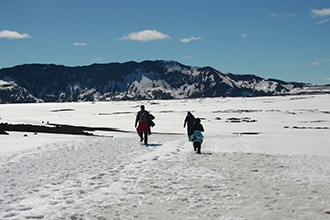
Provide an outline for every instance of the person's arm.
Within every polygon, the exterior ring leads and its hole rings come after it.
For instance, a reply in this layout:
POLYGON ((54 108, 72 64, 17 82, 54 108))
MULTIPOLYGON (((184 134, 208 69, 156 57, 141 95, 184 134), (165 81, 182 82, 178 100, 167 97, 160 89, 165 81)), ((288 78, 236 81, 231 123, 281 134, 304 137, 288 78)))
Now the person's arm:
POLYGON ((137 126, 139 119, 139 113, 141 112, 138 112, 136 116, 135 124, 135 128, 137 126))
POLYGON ((191 134, 193 134, 196 129, 195 123, 190 129, 189 132, 191 134))

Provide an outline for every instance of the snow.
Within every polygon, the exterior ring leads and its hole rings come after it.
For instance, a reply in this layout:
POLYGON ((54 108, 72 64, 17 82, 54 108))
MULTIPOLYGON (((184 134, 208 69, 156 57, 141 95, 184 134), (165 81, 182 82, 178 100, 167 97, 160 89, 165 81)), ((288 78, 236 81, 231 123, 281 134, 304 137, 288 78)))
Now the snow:
POLYGON ((183 219, 219 219, 223 220, 244 219, 329 219, 330 201, 330 95, 314 95, 308 96, 266 97, 250 98, 215 98, 172 100, 66 103, 8 104, 0 105, 0 122, 16 123, 43 124, 50 123, 117 128, 130 132, 94 132, 103 136, 83 136, 18 132, 0 136, 0 219, 183 219), (205 129, 201 155, 196 155, 185 133, 183 121, 187 111, 191 111, 197 117, 202 118, 202 123, 205 129), (149 146, 142 146, 134 130, 135 115, 142 103, 155 117, 156 126, 152 129, 149 146))
POLYGON ((5 87, 7 89, 9 87, 13 87, 14 85, 14 83, 13 82, 9 82, 1 80, 0 81, 0 90, 3 90, 5 87))

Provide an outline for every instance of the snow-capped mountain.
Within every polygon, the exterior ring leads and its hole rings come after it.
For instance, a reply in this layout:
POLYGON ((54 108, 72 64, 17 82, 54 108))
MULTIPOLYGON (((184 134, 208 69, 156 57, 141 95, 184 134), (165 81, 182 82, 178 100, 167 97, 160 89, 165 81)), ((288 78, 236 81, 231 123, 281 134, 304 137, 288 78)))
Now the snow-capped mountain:
POLYGON ((242 96, 253 96, 276 95, 329 92, 329 87, 323 88, 304 83, 286 82, 274 79, 267 79, 252 75, 237 75, 229 73, 225 74, 211 67, 195 67, 183 65, 174 61, 144 61, 139 63, 131 61, 124 63, 95 64, 87 66, 69 67, 61 65, 47 64, 26 64, 0 70, 0 80, 2 80, 0 87, 1 103, 30 102, 63 102, 86 101, 129 100, 156 99, 194 98, 203 97, 242 96))
POLYGON ((13 103, 11 102, 17 103, 34 102, 38 102, 39 100, 28 92, 26 89, 19 86, 15 83, 11 81, 9 82, 4 81, 0 80, 0 103, 13 103))

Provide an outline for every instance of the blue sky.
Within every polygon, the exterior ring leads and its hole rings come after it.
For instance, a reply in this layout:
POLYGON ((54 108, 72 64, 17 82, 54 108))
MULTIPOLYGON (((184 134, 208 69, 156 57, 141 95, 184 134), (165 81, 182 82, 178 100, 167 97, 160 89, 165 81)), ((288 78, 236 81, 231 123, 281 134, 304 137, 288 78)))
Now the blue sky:
POLYGON ((280 79, 285 81, 306 82, 316 84, 330 84, 330 0, 165 0, 29 0, 1 0, 0 15, 0 68, 10 67, 26 63, 51 63, 72 66, 82 66, 94 63, 102 63, 153 60, 174 60, 186 65, 203 67, 210 66, 222 72, 230 72, 236 74, 254 74, 262 77, 280 79))

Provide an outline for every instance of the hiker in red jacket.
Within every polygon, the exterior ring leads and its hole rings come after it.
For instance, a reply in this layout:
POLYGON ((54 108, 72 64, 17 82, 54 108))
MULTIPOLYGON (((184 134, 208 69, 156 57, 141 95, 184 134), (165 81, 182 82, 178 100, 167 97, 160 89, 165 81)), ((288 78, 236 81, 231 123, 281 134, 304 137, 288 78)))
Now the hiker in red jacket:
POLYGON ((141 105, 141 110, 137 113, 135 122, 135 126, 137 130, 137 132, 140 138, 140 142, 144 141, 144 145, 148 143, 148 135, 152 134, 151 133, 151 131, 150 127, 152 127, 155 125, 153 121, 152 121, 154 118, 154 116, 152 115, 146 110, 144 105, 141 105))

